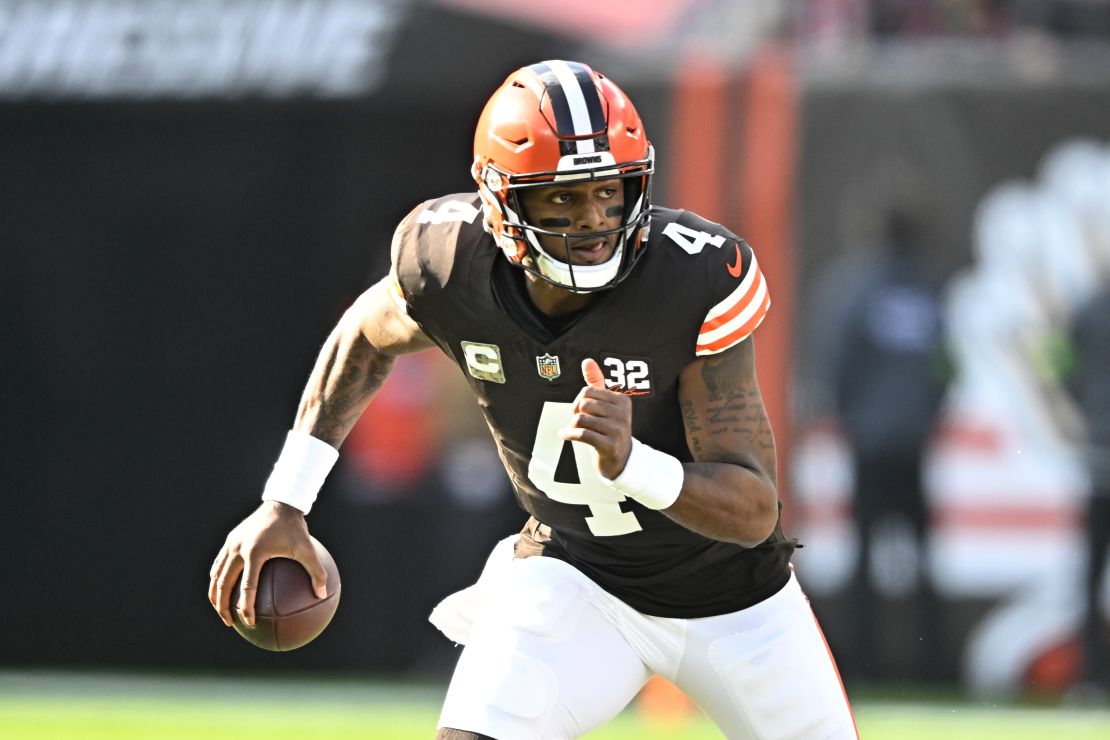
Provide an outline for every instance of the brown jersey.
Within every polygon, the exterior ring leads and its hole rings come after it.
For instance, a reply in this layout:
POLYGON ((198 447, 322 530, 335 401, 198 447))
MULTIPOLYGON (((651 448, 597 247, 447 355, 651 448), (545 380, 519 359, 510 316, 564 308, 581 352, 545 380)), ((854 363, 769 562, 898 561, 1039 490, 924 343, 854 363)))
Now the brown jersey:
POLYGON ((458 194, 422 203, 398 227, 393 244, 393 272, 410 316, 462 370, 485 416, 520 505, 532 516, 517 553, 551 556, 566 560, 638 611, 664 617, 703 617, 735 611, 760 601, 786 584, 792 545, 779 530, 755 549, 705 538, 602 484, 589 446, 562 440, 556 432, 570 421, 572 403, 584 384, 579 366, 584 358, 596 358, 606 376, 607 387, 624 390, 632 398, 632 433, 638 440, 687 462, 692 460, 677 399, 679 373, 698 356, 722 351, 747 338, 769 308, 769 298, 752 249, 736 235, 689 212, 654 207, 649 240, 630 277, 613 288, 595 294, 588 307, 560 325, 536 314, 523 289, 524 274, 506 259, 482 227, 478 195, 458 194))

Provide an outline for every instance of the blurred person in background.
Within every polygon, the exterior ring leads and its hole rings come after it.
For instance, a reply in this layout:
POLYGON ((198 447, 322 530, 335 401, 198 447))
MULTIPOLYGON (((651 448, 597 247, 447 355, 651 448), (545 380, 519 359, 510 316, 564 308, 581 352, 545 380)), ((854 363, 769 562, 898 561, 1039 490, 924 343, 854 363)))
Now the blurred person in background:
POLYGON ((1107 556, 1110 552, 1110 284, 1107 284, 1077 312, 1070 333, 1075 363, 1068 379, 1068 387, 1085 422, 1086 434, 1085 452, 1091 483, 1084 524, 1087 544, 1087 564, 1082 642, 1084 650, 1084 683, 1105 693, 1110 690, 1110 639, 1102 605, 1105 599, 1102 586, 1106 572, 1107 556))
MULTIPOLYGON (((1072 231, 1065 240, 1036 239, 1036 249, 1054 257, 1038 270, 1057 277, 1056 312, 1059 337, 1049 366, 1073 403, 1067 407, 1075 423, 1067 425, 1068 438, 1082 450, 1089 486, 1083 523, 1086 549, 1086 571, 1083 578, 1084 608, 1080 633, 1085 662, 1079 688, 1104 697, 1110 688, 1110 643, 1104 606, 1107 598, 1103 588, 1110 545, 1110 198, 1110 149, 1096 138, 1078 137, 1061 141, 1046 154, 1040 169, 1041 190, 1071 218, 1072 231), (1044 269, 1054 263, 1061 266, 1053 270, 1044 269)), ((1067 233, 1066 223, 1053 223, 1049 236, 1067 233)))
POLYGON ((771 304, 754 252, 739 236, 690 212, 651 205, 654 154, 634 105, 614 83, 581 63, 554 60, 520 68, 493 94, 478 122, 472 173, 479 190, 425 201, 404 218, 393 237, 391 273, 356 300, 325 344, 259 508, 229 534, 210 570, 209 600, 228 626, 233 612, 250 624, 259 569, 272 556, 294 557, 307 569, 320 595, 326 579, 309 541, 306 516, 348 433, 401 355, 437 346, 459 366, 485 415, 520 505, 531 515, 522 531, 497 544, 476 584, 446 598, 430 620, 463 649, 445 699, 437 738, 448 740, 578 737, 618 715, 654 673, 674 681, 730 738, 858 738, 834 661, 789 562, 796 543, 781 532, 774 440, 755 375, 753 334, 771 304), (231 605, 232 588, 242 574, 243 598, 231 605))
POLYGON ((851 587, 855 655, 847 664, 854 677, 874 677, 879 670, 876 661, 882 650, 883 625, 891 613, 883 608, 888 595, 913 594, 918 625, 921 678, 935 672, 935 665, 924 665, 939 652, 937 612, 928 566, 929 509, 922 480, 923 459, 945 392, 947 375, 939 289, 929 270, 927 250, 916 215, 906 205, 893 206, 881 217, 878 252, 844 288, 839 315, 841 326, 829 346, 834 355, 830 364, 834 408, 851 449, 854 477, 853 515, 857 530, 857 560, 851 587))

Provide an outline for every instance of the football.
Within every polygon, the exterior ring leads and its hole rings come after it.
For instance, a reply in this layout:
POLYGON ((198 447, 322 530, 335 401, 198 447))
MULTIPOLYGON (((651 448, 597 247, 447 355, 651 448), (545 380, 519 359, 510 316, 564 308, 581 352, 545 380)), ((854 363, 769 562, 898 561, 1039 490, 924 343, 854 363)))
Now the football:
MULTIPOLYGON (((320 635, 333 618, 339 602, 341 587, 339 572, 333 558, 319 541, 312 537, 312 542, 327 572, 327 597, 319 600, 313 592, 310 578, 306 570, 295 560, 283 558, 269 559, 261 568, 255 607, 255 624, 249 627, 241 622, 236 610, 232 609, 235 629, 243 638, 258 647, 273 651, 288 651, 304 646, 320 635)), ((238 603, 240 583, 236 583, 231 605, 238 603)))

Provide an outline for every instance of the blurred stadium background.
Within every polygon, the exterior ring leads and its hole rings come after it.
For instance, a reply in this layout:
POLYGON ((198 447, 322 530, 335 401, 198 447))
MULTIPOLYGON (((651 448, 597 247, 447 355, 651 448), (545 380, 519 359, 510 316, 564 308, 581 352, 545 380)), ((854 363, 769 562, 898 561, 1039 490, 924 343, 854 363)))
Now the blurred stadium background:
MULTIPOLYGON (((430 717, 456 652, 425 620, 436 600, 475 577, 491 544, 522 522, 475 406, 447 363, 431 353, 404 359, 346 446, 310 523, 339 563, 346 585, 338 615, 323 639, 291 655, 266 655, 222 628, 204 598, 208 567, 227 530, 255 506, 316 351, 345 305, 386 270, 392 226, 424 197, 468 189, 472 124, 489 93, 516 66, 552 57, 583 59, 617 80, 636 101, 660 157, 655 202, 689 208, 730 226, 757 247, 776 305, 758 336, 760 376, 779 442, 787 530, 806 544, 795 561, 872 737, 914 737, 880 718, 946 713, 982 738, 1022 701, 1052 707, 999 728, 1000 737, 1110 737, 1106 692, 1082 683, 1083 513, 1089 486, 1053 353, 1077 306, 1110 278, 1110 0, 534 0, 0 0, 0 303, 4 314, 0 371, 5 516, 1 517, 0 735, 55 737, 125 737, 86 718, 62 731, 46 722, 77 697, 132 696, 144 676, 162 676, 160 697, 189 696, 219 674, 218 692, 258 697, 244 688, 267 676, 379 699, 373 707, 416 702, 430 717), (830 403, 827 348, 838 339, 828 302, 867 258, 882 212, 912 208, 928 258, 944 282, 953 376, 927 466, 931 540, 922 552, 897 529, 882 534, 884 572, 875 574, 887 615, 875 635, 878 659, 858 661, 850 598, 855 558, 851 467, 830 403), (904 586, 923 562, 939 593, 935 630, 924 641, 904 586)), ((337 732, 382 722, 386 715, 367 710, 337 732)), ((674 698, 642 710, 665 727, 674 698)))

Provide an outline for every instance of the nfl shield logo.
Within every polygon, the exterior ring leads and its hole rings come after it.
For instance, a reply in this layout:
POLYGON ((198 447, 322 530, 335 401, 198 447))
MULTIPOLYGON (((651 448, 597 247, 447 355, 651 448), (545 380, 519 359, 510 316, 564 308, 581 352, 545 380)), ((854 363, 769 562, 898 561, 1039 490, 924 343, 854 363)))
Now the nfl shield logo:
POLYGON ((553 381, 561 375, 560 371, 559 358, 546 353, 542 356, 537 356, 536 360, 538 373, 540 377, 549 381, 553 381))

